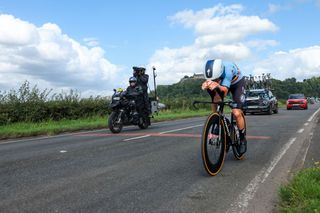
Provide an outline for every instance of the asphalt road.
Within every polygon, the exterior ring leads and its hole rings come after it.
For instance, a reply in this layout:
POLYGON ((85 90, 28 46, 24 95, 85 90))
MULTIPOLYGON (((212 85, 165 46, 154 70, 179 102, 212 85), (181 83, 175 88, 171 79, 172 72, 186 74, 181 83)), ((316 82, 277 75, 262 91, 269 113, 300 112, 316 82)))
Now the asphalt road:
POLYGON ((316 117, 311 121, 307 120, 319 109, 319 104, 309 106, 309 110, 280 110, 279 114, 267 115, 247 115, 248 137, 248 151, 244 160, 238 161, 234 159, 232 152, 229 152, 221 173, 214 177, 209 177, 203 169, 200 150, 200 136, 205 118, 194 118, 153 124, 148 130, 140 130, 136 127, 128 127, 124 129, 123 134, 115 135, 106 130, 102 130, 62 135, 51 137, 41 137, 18 140, 0 141, 0 212, 265 212, 274 211, 275 193, 278 186, 287 176, 293 166, 298 165, 303 157, 302 149, 305 145, 304 138, 311 134, 316 124, 316 117))

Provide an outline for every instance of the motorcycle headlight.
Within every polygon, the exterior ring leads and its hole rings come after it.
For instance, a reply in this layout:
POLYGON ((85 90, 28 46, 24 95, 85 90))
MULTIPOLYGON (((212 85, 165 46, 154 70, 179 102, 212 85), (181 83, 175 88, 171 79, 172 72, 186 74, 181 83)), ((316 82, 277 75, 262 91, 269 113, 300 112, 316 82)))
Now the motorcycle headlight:
POLYGON ((264 105, 268 105, 269 102, 265 100, 263 102, 264 105))
POLYGON ((116 101, 120 100, 120 97, 115 97, 112 99, 116 101))

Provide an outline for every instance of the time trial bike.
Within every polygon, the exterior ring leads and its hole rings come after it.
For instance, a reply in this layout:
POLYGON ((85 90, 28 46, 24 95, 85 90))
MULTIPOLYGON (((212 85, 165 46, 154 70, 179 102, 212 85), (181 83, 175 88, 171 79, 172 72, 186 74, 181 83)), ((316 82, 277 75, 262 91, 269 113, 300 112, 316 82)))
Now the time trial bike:
MULTIPOLYGON (((231 111, 230 120, 229 120, 224 113, 224 108, 227 104, 231 109, 235 107, 235 103, 231 101, 223 101, 223 95, 219 95, 221 96, 221 101, 217 102, 195 101, 193 103, 195 107, 197 103, 198 104, 217 104, 217 111, 209 115, 204 125, 201 140, 201 151, 203 164, 205 169, 209 175, 214 176, 219 173, 222 168, 224 163, 225 157, 231 146, 236 159, 240 160, 244 158, 244 153, 240 153, 240 133, 234 116, 231 111)), ((243 112, 242 114, 244 120, 246 129, 246 123, 245 118, 243 112)), ((247 147, 244 149, 247 150, 247 147)))

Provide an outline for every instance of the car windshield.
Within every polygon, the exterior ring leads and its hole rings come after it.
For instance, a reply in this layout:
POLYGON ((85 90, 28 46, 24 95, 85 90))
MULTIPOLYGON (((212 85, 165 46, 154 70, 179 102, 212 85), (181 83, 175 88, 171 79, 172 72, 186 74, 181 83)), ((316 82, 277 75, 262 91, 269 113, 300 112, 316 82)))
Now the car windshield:
POLYGON ((302 94, 293 94, 289 96, 289 99, 305 99, 304 95, 302 94))
POLYGON ((266 93, 262 91, 250 91, 248 92, 247 93, 247 97, 255 97, 268 98, 268 97, 267 93, 266 93))

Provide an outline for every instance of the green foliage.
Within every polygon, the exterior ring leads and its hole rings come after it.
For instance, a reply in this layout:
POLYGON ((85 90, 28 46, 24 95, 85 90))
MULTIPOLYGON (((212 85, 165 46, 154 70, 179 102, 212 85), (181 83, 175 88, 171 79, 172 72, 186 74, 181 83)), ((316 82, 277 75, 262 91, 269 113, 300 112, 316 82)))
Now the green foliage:
POLYGON ((159 85, 158 88, 158 96, 162 98, 170 98, 175 97, 173 98, 182 97, 205 97, 207 96, 207 92, 201 90, 201 86, 203 82, 203 80, 199 79, 188 79, 181 82, 171 85, 159 85))
MULTIPOLYGON (((0 91, 0 125, 5 125, 17 122, 39 122, 51 120, 72 119, 87 118, 95 116, 107 115, 109 102, 107 98, 99 97, 81 98, 79 92, 71 89, 68 93, 52 94, 52 90, 45 89, 42 92, 36 85, 32 88, 27 80, 17 91, 13 90, 8 91, 0 91)), ((160 102, 165 104, 168 110, 194 110, 192 104, 194 100, 210 101, 211 99, 207 92, 201 90, 202 79, 184 78, 182 82, 167 86, 162 85, 158 86, 158 97, 160 97, 160 102)), ((295 78, 287 79, 283 81, 273 79, 272 82, 274 93, 278 99, 287 99, 289 94, 296 93, 303 93, 307 96, 313 96, 320 97, 320 77, 314 77, 310 79, 306 79, 302 82, 297 82, 295 78)), ((201 109, 210 110, 210 105, 200 106, 201 109)))
POLYGON ((283 81, 278 80, 274 79, 272 81, 272 86, 274 90, 274 93, 278 99, 287 99, 289 95, 289 94, 302 93, 306 96, 309 96, 320 97, 320 77, 313 77, 309 79, 305 79, 303 82, 297 82, 295 78, 289 78, 283 81))
MULTIPOLYGON (((189 78, 181 82, 171 85, 159 85, 158 88, 158 95, 160 98, 160 102, 165 104, 167 109, 172 110, 179 109, 186 110, 193 109, 193 108, 192 104, 194 100, 202 100, 207 101, 211 100, 211 99, 207 92, 201 90, 201 86, 203 82, 203 80, 199 79, 191 79, 189 78)), ((202 108, 207 109, 211 108, 209 107, 211 106, 204 107, 206 106, 202 106, 202 108)))
POLYGON ((320 212, 320 167, 313 167, 315 168, 310 168, 302 171, 298 173, 288 185, 281 187, 279 193, 281 201, 281 212, 320 212))
POLYGON ((86 118, 99 115, 105 115, 108 109, 108 102, 106 98, 98 97, 94 98, 92 97, 84 99, 80 99, 80 94, 76 91, 72 90, 68 93, 54 94, 50 96, 51 90, 44 89, 46 90, 40 91, 35 85, 32 89, 27 81, 17 90, 19 91, 12 90, 8 92, 0 92, 0 125, 4 125, 17 122, 38 122, 52 120, 71 119, 86 118))

